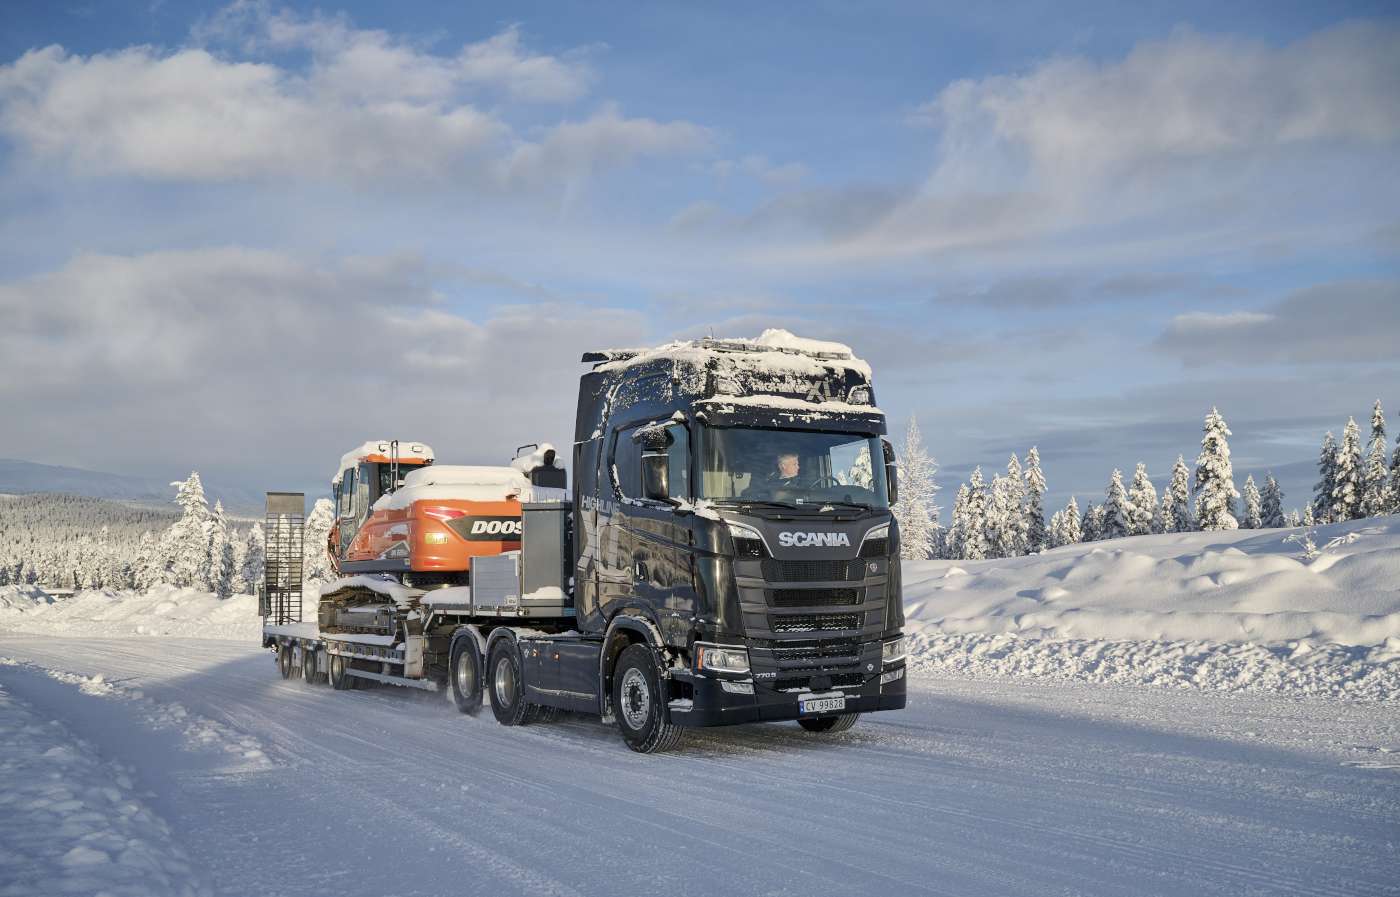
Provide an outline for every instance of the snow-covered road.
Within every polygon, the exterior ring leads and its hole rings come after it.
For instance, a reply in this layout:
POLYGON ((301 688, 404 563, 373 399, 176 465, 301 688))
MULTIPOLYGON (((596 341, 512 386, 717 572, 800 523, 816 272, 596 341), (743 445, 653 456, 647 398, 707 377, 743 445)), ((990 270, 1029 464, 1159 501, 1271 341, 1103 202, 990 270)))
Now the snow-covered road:
MULTIPOLYGON (((57 719, 106 761, 132 771, 133 787, 169 827, 202 878, 193 885, 227 895, 270 893, 366 895, 521 894, 814 895, 818 894, 1089 895, 1400 894, 1400 717, 1390 705, 1101 685, 914 678, 908 711, 866 718, 850 733, 822 740, 789 723, 695 733, 677 754, 641 757, 626 750, 612 729, 580 717, 524 729, 501 728, 490 715, 462 718, 442 697, 389 688, 343 693, 278 678, 269 654, 242 643, 164 639, 67 640, 6 635, 0 653, 21 663, 0 666, 0 687, 40 718, 57 719), (46 669, 104 678, 98 683, 52 677, 46 669)), ((20 815, 0 823, 0 857, 12 850, 20 815)))

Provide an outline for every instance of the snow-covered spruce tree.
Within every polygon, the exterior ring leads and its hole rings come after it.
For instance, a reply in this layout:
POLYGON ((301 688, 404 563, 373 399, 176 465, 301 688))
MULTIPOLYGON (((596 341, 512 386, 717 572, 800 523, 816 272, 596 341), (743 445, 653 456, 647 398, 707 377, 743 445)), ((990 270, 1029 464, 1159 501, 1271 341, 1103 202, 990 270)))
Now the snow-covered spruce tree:
POLYGON ((208 570, 207 579, 211 588, 220 599, 228 599, 234 592, 234 580, 236 576, 233 545, 232 541, 234 536, 228 526, 227 520, 221 501, 217 501, 206 525, 208 540, 208 570))
POLYGON ((1114 469, 1106 493, 1106 499, 1102 507, 1102 518, 1098 528, 1100 539, 1109 539, 1120 538, 1131 534, 1130 516, 1131 512, 1120 469, 1114 469))
POLYGON ((1000 558, 1017 557, 1025 553, 1026 537, 1026 518, 1024 504, 1024 492, 1023 473, 1018 459, 1013 453, 1008 462, 1006 476, 998 476, 994 478, 988 505, 986 530, 988 538, 989 557, 1000 558))
POLYGON ((160 542, 159 555, 163 564, 156 581, 182 587, 191 587, 208 590, 209 585, 204 578, 208 568, 207 539, 205 529, 210 513, 198 473, 193 471, 187 481, 171 483, 178 489, 174 502, 182 509, 182 515, 164 534, 160 542))
POLYGON ((1314 527, 1317 523, 1312 504, 1305 506, 1301 521, 1301 525, 1307 527, 1314 527))
POLYGON ((938 527, 938 509, 934 502, 938 488, 935 481, 937 465, 925 447, 915 418, 911 414, 899 458, 898 467, 899 497, 891 511, 898 522, 901 557, 905 559, 925 559, 931 557, 935 546, 938 527))
POLYGON ((1059 527, 1052 527, 1052 543, 1054 547, 1059 547, 1079 543, 1082 538, 1082 532, 1079 508, 1075 497, 1071 496, 1065 508, 1055 514, 1059 519, 1059 527))
POLYGON ((944 539, 944 556, 949 559, 960 559, 965 558, 963 552, 968 524, 967 513, 970 491, 967 483, 961 483, 955 497, 952 512, 952 519, 944 539))
POLYGON ((1037 446, 1032 446, 1027 455, 1024 475, 1026 500, 1025 527, 1027 552, 1036 552, 1044 550, 1049 543, 1044 510, 1044 497, 1047 487, 1046 481, 1040 465, 1040 458, 1037 446))
POLYGON ((1266 476, 1266 481, 1262 494, 1261 523, 1263 528, 1283 528, 1287 523, 1281 506, 1283 497, 1281 488, 1271 473, 1266 476))
POLYGON ((988 557, 987 522, 988 500, 986 485, 979 465, 974 470, 968 484, 968 494, 965 506, 965 530, 962 540, 962 558, 969 560, 981 560, 988 557))
POLYGON ((1190 474, 1183 457, 1179 455, 1173 467, 1172 479, 1168 488, 1163 494, 1163 532, 1177 533, 1193 531, 1195 527, 1191 512, 1190 483, 1190 474))
POLYGON ((1247 476, 1243 492, 1244 508, 1244 515, 1240 527, 1248 529, 1258 529, 1263 527, 1262 502, 1262 496, 1254 481, 1252 474, 1247 476))
POLYGON ((1081 542, 1086 543, 1096 541, 1100 538, 1098 529, 1102 519, 1102 512, 1090 500, 1085 506, 1080 520, 1081 542))
POLYGON ((1337 449, 1335 473, 1332 495, 1331 518, 1333 522, 1343 522, 1361 518, 1362 499, 1361 486, 1361 452, 1359 427, 1353 418, 1349 418, 1341 443, 1337 449))
POLYGON ((1213 408, 1205 419, 1201 451, 1197 458, 1195 474, 1196 506, 1196 518, 1201 531, 1233 530, 1238 528, 1234 503, 1239 494, 1233 483, 1233 473, 1228 440, 1231 432, 1217 409, 1213 408))
POLYGON ((1365 517, 1381 516, 1390 513, 1390 500, 1387 479, 1387 446, 1384 414, 1381 403, 1378 398, 1374 404, 1371 425, 1371 435, 1362 469, 1362 483, 1361 515, 1365 517))
POLYGON ((265 536, 261 523, 255 523, 249 530, 245 538, 238 578, 242 593, 253 594, 263 578, 265 563, 265 536))
POLYGON ((328 536, 334 522, 334 507, 330 499, 322 498, 316 501, 311 512, 306 519, 304 533, 304 559, 303 576, 304 580, 330 580, 334 576, 327 550, 328 536))
POLYGON ((1332 496, 1336 483, 1337 446, 1333 432, 1328 431, 1324 437, 1318 460, 1319 479, 1314 487, 1314 498, 1311 506, 1315 521, 1320 524, 1331 523, 1332 496))
POLYGON ((1135 535, 1145 535, 1158 531, 1158 498, 1156 490, 1148 476, 1145 464, 1140 461, 1136 466, 1135 472, 1128 496, 1130 534, 1135 535))
POLYGON ((1302 517, 1296 508, 1288 512, 1286 525, 1291 528, 1302 526, 1302 517))

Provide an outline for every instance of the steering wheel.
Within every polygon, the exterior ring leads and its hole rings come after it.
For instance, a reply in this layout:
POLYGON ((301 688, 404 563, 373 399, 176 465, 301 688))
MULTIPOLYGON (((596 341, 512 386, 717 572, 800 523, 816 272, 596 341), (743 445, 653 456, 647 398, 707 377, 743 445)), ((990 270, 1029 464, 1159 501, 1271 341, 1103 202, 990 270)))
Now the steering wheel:
POLYGON ((818 475, 811 480, 811 484, 812 488, 838 488, 841 484, 835 478, 830 475, 818 475))

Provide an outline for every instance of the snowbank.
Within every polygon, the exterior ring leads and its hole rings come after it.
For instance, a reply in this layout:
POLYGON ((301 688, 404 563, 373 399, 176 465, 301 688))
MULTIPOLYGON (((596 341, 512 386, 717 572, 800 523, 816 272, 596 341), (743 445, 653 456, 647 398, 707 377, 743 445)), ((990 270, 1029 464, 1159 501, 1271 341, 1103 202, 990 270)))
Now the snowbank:
POLYGON ((1037 637, 1167 641, 1202 640, 1224 643, 1282 644, 1299 640, 1353 646, 1375 646, 1400 637, 1400 517, 1390 516, 1316 528, 1316 543, 1325 547, 1314 561, 1302 560, 1298 546, 1284 542, 1291 529, 1142 536, 1066 547, 1028 557, 994 561, 945 561, 905 562, 904 569, 906 615, 914 628, 932 628, 945 633, 1009 633, 1037 637))
MULTIPOLYGON (((55 599, 33 586, 0 586, 0 631, 79 636, 169 636, 243 640, 257 640, 261 635, 256 597, 241 594, 222 601, 212 593, 161 585, 145 593, 98 590, 81 591, 67 598, 55 599)), ((314 584, 307 587, 314 595, 314 584)))
POLYGON ((1029 557, 1005 560, 904 562, 905 604, 915 669, 965 676, 1011 676, 1339 697, 1372 701, 1400 701, 1400 516, 1317 527, 1315 541, 1324 548, 1314 560, 1304 560, 1297 545, 1284 540, 1297 530, 1244 531, 1146 536, 1065 547, 1029 557))
POLYGON ((175 841, 169 825, 152 810, 136 790, 130 769, 105 760, 55 721, 44 721, 0 687, 0 742, 7 746, 0 758, 0 818, 4 818, 4 837, 0 844, 0 895, 69 894, 152 895, 193 895, 210 893, 186 854, 175 841))

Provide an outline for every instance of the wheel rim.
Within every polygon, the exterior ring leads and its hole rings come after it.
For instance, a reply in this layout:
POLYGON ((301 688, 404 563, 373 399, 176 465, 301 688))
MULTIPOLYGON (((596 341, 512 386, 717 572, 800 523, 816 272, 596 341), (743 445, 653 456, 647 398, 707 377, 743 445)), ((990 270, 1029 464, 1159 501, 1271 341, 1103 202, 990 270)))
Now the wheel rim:
POLYGON ((469 697, 474 693, 475 687, 473 664, 468 660, 465 650, 459 655, 455 678, 459 694, 464 697, 469 697))
POLYGON ((494 673, 493 682, 495 695, 499 705, 503 707, 512 706, 515 700, 516 688, 512 666, 508 657, 503 656, 498 660, 494 673))
POLYGON ((651 706, 651 696, 648 682, 642 672, 633 666, 624 673, 621 684, 622 712, 630 728, 640 730, 645 727, 649 718, 651 706))

